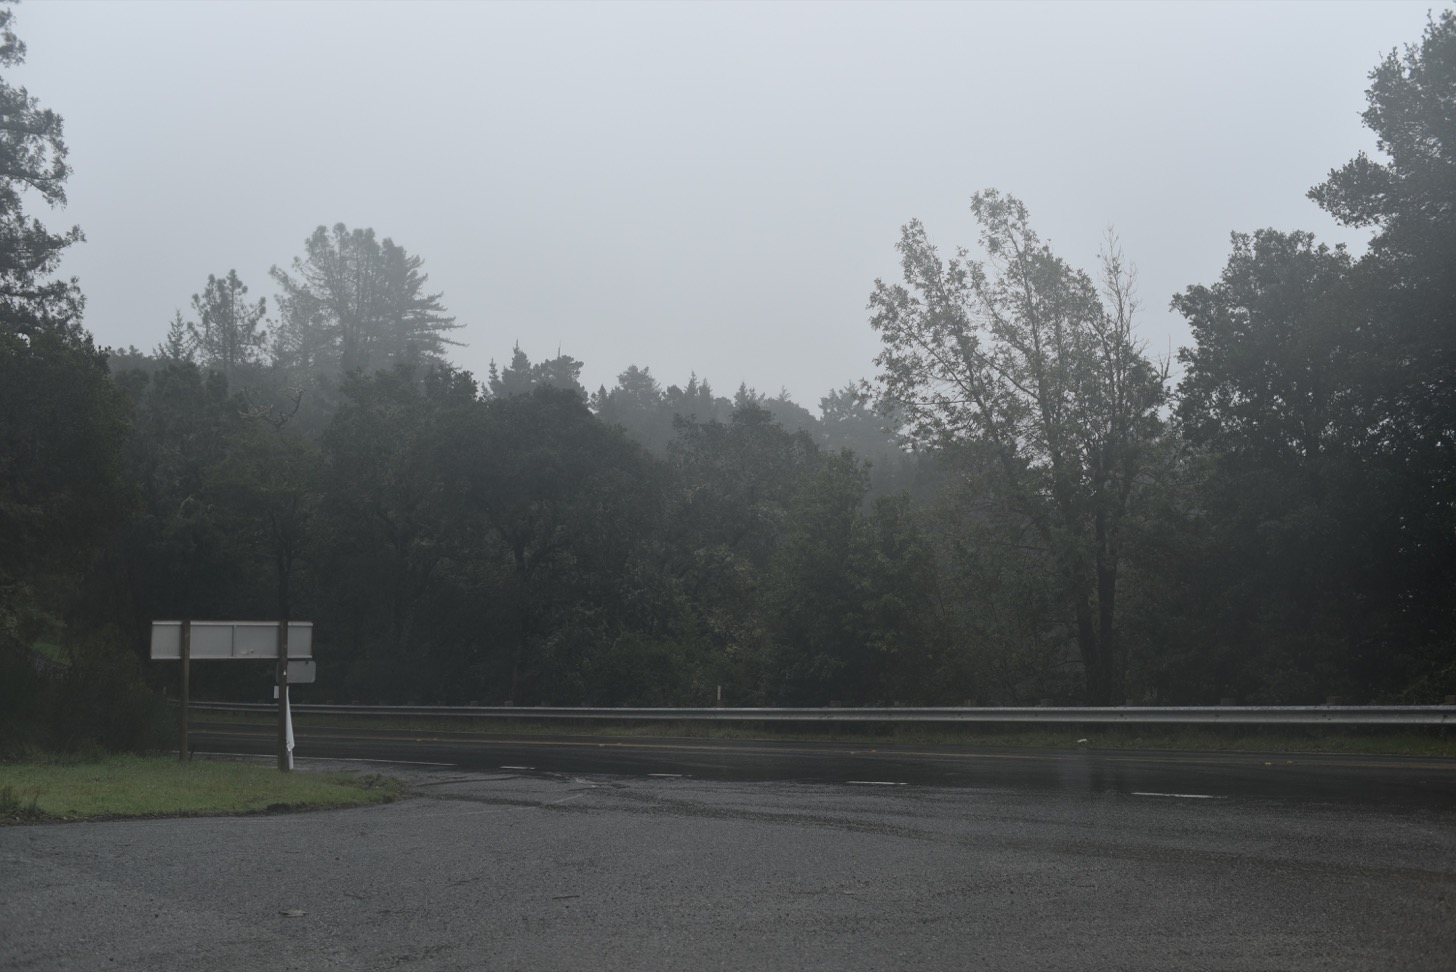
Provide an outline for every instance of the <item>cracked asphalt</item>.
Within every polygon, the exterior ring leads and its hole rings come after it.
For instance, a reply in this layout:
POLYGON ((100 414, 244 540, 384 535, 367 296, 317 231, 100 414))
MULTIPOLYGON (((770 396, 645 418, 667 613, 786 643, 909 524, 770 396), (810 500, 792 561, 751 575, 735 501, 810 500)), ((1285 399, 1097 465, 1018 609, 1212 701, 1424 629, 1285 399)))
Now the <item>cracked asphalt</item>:
MULTIPOLYGON (((1000 787, 717 781, 681 777, 409 768, 387 769, 411 782, 416 796, 396 804, 331 812, 0 828, 0 967, 7 970, 544 969, 998 969, 1441 970, 1456 968, 1456 808, 1372 806, 1255 798, 1195 799, 1113 792, 1053 792, 1000 787)), ((304 768, 359 767, 308 759, 304 768)))

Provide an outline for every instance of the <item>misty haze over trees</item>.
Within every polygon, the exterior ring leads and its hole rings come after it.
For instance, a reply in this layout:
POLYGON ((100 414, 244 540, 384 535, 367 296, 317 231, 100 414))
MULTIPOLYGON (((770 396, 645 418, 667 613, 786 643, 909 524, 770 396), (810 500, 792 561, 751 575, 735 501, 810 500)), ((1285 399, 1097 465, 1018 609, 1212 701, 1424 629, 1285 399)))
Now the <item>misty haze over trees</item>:
MULTIPOLYGON (((0 652, 0 744, 95 737, 123 746, 143 737, 163 672, 144 664, 150 621, 163 618, 298 618, 316 622, 317 701, 683 705, 728 705, 1130 703, 1432 702, 1456 688, 1456 123, 1456 15, 1447 12, 1372 72, 1365 118, 1387 160, 1354 158, 1308 194, 1344 224, 1373 228, 1371 249, 1358 259, 1299 230, 1234 233, 1223 275, 1171 298, 1193 332, 1177 385, 1138 340, 1135 275, 1112 237, 1088 273, 1037 236, 1027 204, 993 188, 971 196, 979 239, 945 257, 918 219, 902 229, 900 280, 868 282, 868 323, 883 341, 871 378, 826 392, 814 413, 790 397, 740 386, 727 395, 696 374, 665 386, 646 361, 628 364, 613 387, 587 390, 569 353, 534 361, 517 343, 480 378, 450 364, 459 326, 416 255, 371 228, 320 225, 272 275, 270 294, 221 267, 159 327, 154 349, 98 350, 83 325, 81 284, 54 276, 80 229, 53 232, 27 210, 64 204, 68 169, 61 119, 24 90, 0 81, 0 652)), ((261 671, 199 667, 199 694, 258 699, 270 683, 261 671)), ((17 66, 25 53, 4 10, 0 66, 17 66)))

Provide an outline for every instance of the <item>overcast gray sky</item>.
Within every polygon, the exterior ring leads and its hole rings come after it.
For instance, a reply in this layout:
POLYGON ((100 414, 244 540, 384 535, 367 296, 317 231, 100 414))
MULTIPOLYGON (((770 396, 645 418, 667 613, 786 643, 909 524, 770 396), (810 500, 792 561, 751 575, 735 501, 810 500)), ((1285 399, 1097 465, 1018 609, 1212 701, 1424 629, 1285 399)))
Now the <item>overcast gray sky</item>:
POLYGON ((741 381, 814 407, 827 390, 872 373, 877 344, 865 307, 875 277, 896 278, 898 227, 917 217, 944 250, 975 243, 969 196, 990 185, 1023 198, 1039 231, 1068 262, 1091 269, 1103 232, 1112 225, 1139 271, 1143 336, 1159 355, 1187 341, 1186 327, 1166 306, 1173 292, 1218 276, 1232 231, 1272 226, 1359 244, 1368 234, 1339 230, 1303 193, 1374 139, 1360 124, 1368 72, 1389 49, 1418 41, 1432 3, 998 4, 100 3, 35 0, 17 8, 17 29, 30 55, 15 77, 64 118, 74 171, 68 208, 48 221, 80 224, 88 237, 64 262, 88 296, 87 324, 103 345, 153 347, 210 274, 233 269, 272 306, 271 265, 287 266, 317 224, 367 225, 424 258, 432 287, 465 326, 455 362, 480 374, 518 341, 534 361, 561 350, 583 360, 590 389, 634 363, 675 384, 694 371, 728 393, 741 381))

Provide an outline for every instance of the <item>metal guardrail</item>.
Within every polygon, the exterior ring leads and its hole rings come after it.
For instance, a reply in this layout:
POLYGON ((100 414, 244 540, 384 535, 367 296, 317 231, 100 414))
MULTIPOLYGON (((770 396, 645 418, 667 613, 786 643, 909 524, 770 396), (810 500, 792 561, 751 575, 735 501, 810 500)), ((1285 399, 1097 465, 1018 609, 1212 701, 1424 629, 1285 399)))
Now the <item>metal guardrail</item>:
MULTIPOLYGON (((475 706, 292 705, 293 712, 301 714, 412 716, 530 720, 562 719, 628 721, 868 723, 1002 723, 1314 725, 1388 725, 1433 726, 1456 725, 1456 705, 1422 706, 1307 706, 1105 707, 909 708, 607 708, 475 706)), ((276 711, 276 704, 191 702, 189 710, 229 712, 276 711)))

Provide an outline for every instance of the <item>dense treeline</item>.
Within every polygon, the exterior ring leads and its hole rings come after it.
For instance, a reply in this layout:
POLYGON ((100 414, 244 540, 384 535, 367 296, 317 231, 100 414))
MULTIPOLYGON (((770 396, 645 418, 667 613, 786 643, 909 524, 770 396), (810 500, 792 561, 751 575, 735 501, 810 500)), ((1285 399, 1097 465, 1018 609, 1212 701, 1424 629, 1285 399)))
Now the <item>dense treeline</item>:
MULTIPOLYGON (((1172 298, 1193 333, 1177 382, 1138 343, 1133 275, 1111 239, 1093 276, 1066 263, 1038 238, 1021 201, 989 189, 973 197, 979 245, 943 260, 919 221, 902 231, 902 280, 874 285, 870 322, 884 341, 874 380, 831 391, 814 412, 741 385, 730 399, 697 377, 664 388, 644 365, 589 394, 571 356, 533 362, 519 346, 481 381, 448 362, 459 326, 428 286, 421 259, 370 230, 319 227, 287 270, 273 269, 277 298, 253 297, 234 271, 210 277, 153 351, 102 352, 82 327, 78 283, 53 278, 61 254, 81 233, 52 233, 21 211, 24 188, 62 204, 67 166, 60 119, 24 91, 0 82, 6 166, 0 190, 0 741, 140 743, 169 672, 144 662, 148 624, 157 617, 313 619, 321 675, 310 699, 621 705, 782 704, 1124 703, 1431 701, 1456 691, 1456 119, 1456 17, 1447 12, 1373 71, 1366 117, 1388 162, 1359 156, 1309 194, 1343 223, 1374 228, 1370 251, 1359 258, 1298 231, 1236 234, 1221 278, 1172 298)), ((268 672, 220 664, 195 669, 200 693, 256 698, 267 692, 268 672)), ((3 11, 0 65, 24 56, 3 11)))

